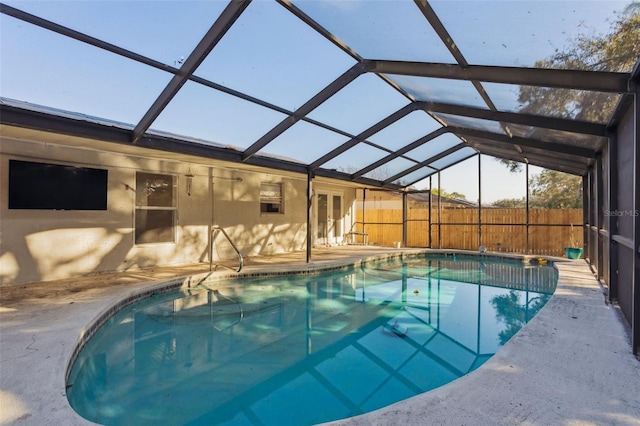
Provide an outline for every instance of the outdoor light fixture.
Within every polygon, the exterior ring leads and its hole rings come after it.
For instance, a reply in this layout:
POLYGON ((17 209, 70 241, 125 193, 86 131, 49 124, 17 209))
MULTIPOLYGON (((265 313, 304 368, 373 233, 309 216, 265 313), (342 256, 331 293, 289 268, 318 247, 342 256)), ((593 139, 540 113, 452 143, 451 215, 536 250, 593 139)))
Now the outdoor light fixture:
POLYGON ((186 191, 188 196, 191 196, 192 185, 192 181, 194 176, 191 172, 190 167, 188 173, 188 174, 185 175, 186 179, 186 191))

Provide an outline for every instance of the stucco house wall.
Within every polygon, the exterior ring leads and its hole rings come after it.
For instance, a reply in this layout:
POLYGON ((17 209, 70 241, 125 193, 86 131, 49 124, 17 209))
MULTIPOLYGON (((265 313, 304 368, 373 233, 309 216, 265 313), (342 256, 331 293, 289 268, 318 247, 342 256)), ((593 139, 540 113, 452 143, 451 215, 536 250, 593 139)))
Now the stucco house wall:
MULTIPOLYGON (((172 159, 170 154, 165 154, 165 158, 119 153, 36 140, 3 137, 0 141, 0 184, 2 196, 0 202, 0 285, 12 285, 99 273, 161 266, 208 262, 211 247, 214 260, 233 259, 235 255, 230 245, 222 235, 214 234, 213 245, 209 246, 212 224, 223 227, 244 256, 267 255, 306 249, 307 219, 306 203, 307 185, 306 176, 273 172, 269 170, 241 170, 220 162, 211 165, 172 159), (108 187, 107 210, 97 211, 8 209, 9 159, 104 169, 108 170, 108 187), (176 176, 176 212, 175 243, 134 244, 136 171, 176 176), (283 213, 260 213, 260 183, 282 183, 283 213), (192 176, 189 194, 187 190, 188 174, 192 176)), ((329 183, 313 182, 314 190, 325 187, 343 194, 345 220, 350 222, 355 189, 329 183)))

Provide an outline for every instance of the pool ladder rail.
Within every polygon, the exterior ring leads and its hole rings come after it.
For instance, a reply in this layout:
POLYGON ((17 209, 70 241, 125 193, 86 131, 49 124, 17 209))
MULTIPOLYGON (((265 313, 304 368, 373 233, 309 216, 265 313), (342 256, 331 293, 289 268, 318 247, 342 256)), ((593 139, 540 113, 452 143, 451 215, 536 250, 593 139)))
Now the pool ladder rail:
MULTIPOLYGON (((241 253, 223 228, 219 226, 213 226, 211 233, 211 240, 209 253, 210 267, 210 271, 214 270, 213 261, 213 242, 215 238, 214 232, 220 231, 225 237, 228 241, 238 257, 239 261, 239 265, 236 271, 238 274, 242 270, 244 263, 243 257, 241 253)), ((220 266, 224 266, 230 269, 234 269, 225 265, 217 264, 215 266, 215 271, 220 266)))

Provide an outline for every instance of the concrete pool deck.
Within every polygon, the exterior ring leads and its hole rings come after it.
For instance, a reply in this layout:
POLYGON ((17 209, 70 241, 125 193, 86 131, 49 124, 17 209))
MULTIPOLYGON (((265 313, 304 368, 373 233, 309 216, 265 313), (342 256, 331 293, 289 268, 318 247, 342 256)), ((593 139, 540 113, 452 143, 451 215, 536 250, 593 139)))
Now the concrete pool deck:
MULTIPOLYGON (((474 425, 567 425, 586 424, 609 425, 640 425, 640 361, 632 355, 628 332, 618 310, 606 302, 601 288, 585 261, 560 261, 556 263, 560 276, 556 293, 538 315, 478 370, 437 389, 371 413, 332 423, 336 425, 415 425, 438 424, 474 425)), ((207 273, 208 264, 170 268, 159 268, 0 288, 0 424, 33 425, 92 425, 75 413, 67 402, 64 386, 67 366, 82 329, 110 304, 138 289, 147 288, 151 282, 207 273)), ((313 249, 313 266, 348 262, 372 256, 417 250, 398 250, 378 247, 349 246, 329 249, 313 249)), ((262 258, 248 258, 243 272, 254 273, 304 267, 304 252, 262 258)), ((213 274, 228 274, 227 270, 213 274)))

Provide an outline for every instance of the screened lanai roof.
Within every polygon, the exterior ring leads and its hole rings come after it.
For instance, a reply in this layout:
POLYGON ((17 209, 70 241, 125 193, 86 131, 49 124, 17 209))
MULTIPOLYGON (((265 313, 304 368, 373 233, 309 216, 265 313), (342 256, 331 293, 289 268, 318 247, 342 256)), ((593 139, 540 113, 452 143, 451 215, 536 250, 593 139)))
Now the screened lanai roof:
POLYGON ((581 36, 607 33, 614 17, 628 6, 629 1, 402 1, 256 0, 227 2, 219 1, 10 1, 0 4, 2 124, 93 138, 126 145, 180 153, 345 180, 361 184, 397 188, 412 186, 444 169, 480 153, 584 176, 607 139, 617 106, 632 98, 632 67, 611 72, 538 62, 566 49, 581 36), (576 108, 554 108, 553 101, 564 95, 591 100, 576 108))

